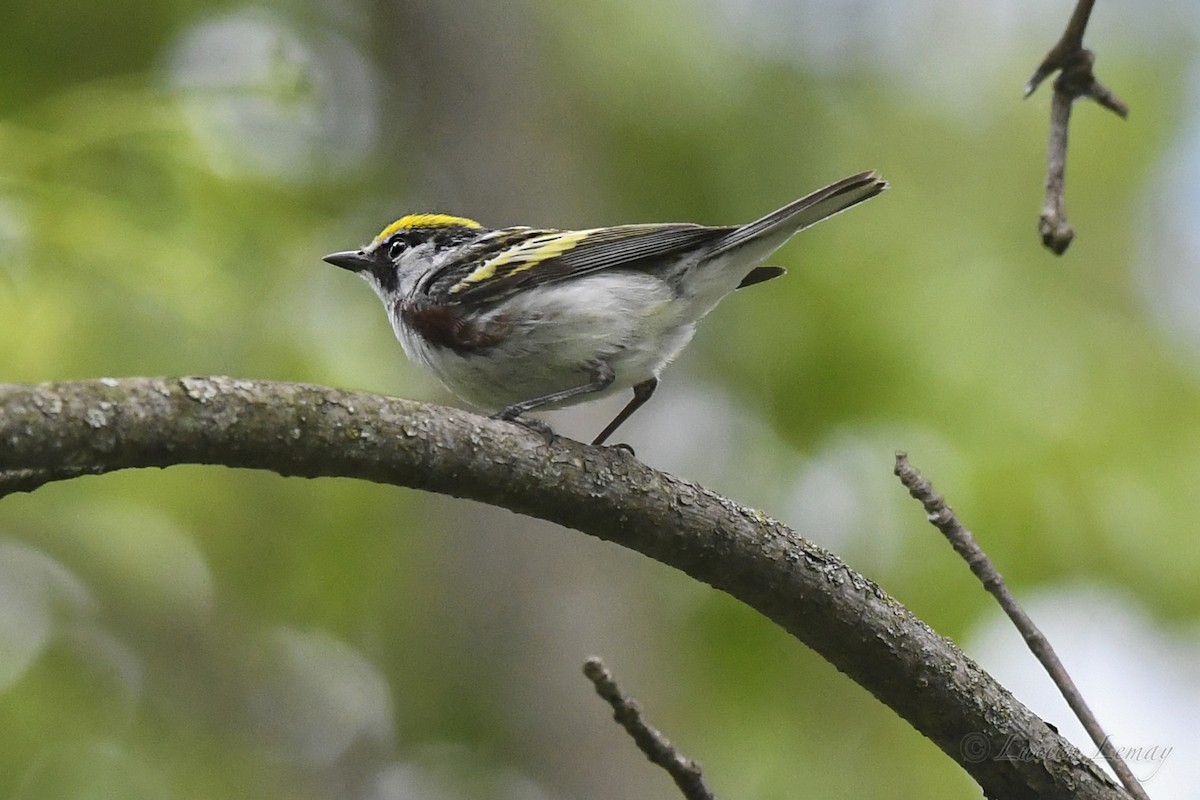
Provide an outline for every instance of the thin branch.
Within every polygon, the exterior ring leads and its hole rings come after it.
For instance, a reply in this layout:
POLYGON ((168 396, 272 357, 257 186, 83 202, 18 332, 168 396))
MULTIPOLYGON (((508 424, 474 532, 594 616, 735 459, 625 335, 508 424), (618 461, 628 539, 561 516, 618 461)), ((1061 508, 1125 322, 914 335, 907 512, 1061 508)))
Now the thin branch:
POLYGON ((447 408, 317 386, 213 377, 209 378, 136 378, 41 385, 0 385, 0 470, 76 467, 101 471, 182 464, 209 464, 270 470, 283 475, 350 477, 464 497, 561 524, 638 551, 729 594, 761 612, 887 704, 971 774, 990 798, 1127 798, 1109 777, 957 649, 869 580, 775 520, 685 480, 651 469, 620 449, 592 447, 562 438, 550 442, 522 427, 447 408), (1017 751, 1039 755, 1033 760, 1000 757, 1017 751))
POLYGON ((1043 81, 1069 61, 1072 55, 1082 49, 1082 42, 1095 0, 1079 0, 1060 38, 1043 59, 1025 86, 1024 97, 1030 96, 1043 81))
POLYGON ((1045 669, 1100 751, 1112 766, 1127 791, 1140 800, 1148 800, 1147 795, 1105 733, 1048 641, 1008 589, 1000 573, 966 527, 961 524, 945 500, 908 460, 906 453, 896 453, 895 473, 912 497, 920 502, 928 514, 928 519, 946 538, 987 590, 993 596, 1021 634, 1032 652, 1045 669))
POLYGON ((1073 103, 1081 97, 1089 97, 1123 118, 1128 117, 1128 107, 1115 94, 1096 79, 1093 70, 1095 55, 1081 44, 1095 0, 1079 0, 1064 32, 1039 65, 1025 86, 1025 97, 1030 96, 1044 80, 1056 71, 1060 73, 1054 84, 1054 95, 1052 99, 1044 202, 1039 221, 1039 231, 1044 245, 1058 255, 1065 253, 1074 236, 1074 229, 1067 220, 1065 208, 1065 172, 1070 114, 1073 103))
POLYGON ((1043 244, 1057 255, 1062 255, 1073 241, 1074 229, 1067 219, 1065 205, 1065 166, 1068 143, 1068 124, 1074 100, 1070 95, 1056 91, 1052 98, 1044 203, 1039 219, 1039 231, 1043 244))
POLYGON ((704 783, 700 765, 681 754, 665 736, 644 721, 639 704, 634 700, 626 698, 601 660, 593 656, 585 662, 583 669, 585 675, 593 684, 598 695, 613 708, 614 718, 626 731, 649 760, 667 771, 687 800, 714 800, 714 796, 704 783))

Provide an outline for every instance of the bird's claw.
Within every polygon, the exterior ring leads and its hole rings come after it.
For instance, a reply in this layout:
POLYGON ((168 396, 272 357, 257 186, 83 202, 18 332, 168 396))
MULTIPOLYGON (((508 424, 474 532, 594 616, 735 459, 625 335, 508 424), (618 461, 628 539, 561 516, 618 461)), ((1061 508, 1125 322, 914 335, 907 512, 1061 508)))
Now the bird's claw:
POLYGON ((552 444, 557 436, 549 424, 537 418, 508 414, 506 410, 493 415, 493 419, 509 422, 542 436, 546 444, 552 444))

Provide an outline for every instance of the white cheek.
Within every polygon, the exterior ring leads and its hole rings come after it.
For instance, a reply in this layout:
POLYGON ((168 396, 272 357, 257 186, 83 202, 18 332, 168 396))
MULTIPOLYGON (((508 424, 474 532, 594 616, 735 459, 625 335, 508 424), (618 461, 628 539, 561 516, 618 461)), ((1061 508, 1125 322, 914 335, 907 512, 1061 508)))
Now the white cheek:
POLYGON ((358 277, 368 284, 376 294, 382 298, 382 294, 381 289, 374 275, 367 271, 362 271, 357 273, 358 277))

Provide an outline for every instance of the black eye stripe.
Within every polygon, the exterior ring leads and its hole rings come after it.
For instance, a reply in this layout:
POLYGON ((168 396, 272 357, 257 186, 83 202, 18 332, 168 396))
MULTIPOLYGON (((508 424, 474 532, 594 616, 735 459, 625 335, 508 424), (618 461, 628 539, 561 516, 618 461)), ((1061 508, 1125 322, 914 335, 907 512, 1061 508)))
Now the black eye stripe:
POLYGON ((387 254, 389 259, 396 259, 408 247, 409 243, 401 236, 395 236, 388 244, 387 254))
POLYGON ((399 284, 399 276, 396 266, 389 260, 385 262, 376 261, 371 270, 372 273, 382 289, 386 291, 395 291, 399 284))

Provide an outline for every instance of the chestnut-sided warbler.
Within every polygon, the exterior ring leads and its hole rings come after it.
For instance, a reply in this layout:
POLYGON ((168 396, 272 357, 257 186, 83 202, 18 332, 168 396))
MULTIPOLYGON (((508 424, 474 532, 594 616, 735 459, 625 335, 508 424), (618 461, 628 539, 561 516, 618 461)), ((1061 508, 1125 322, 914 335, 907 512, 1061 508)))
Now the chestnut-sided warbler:
POLYGON ((873 172, 864 172, 833 183, 757 220, 741 226, 713 227, 683 223, 626 225, 585 230, 558 230, 523 227, 489 229, 470 219, 442 214, 409 214, 390 224, 362 249, 329 254, 323 260, 361 275, 383 301, 394 331, 408 357, 437 376, 453 392, 509 421, 531 410, 559 407, 632 388, 633 398, 592 442, 601 445, 655 390, 660 372, 692 338, 698 321, 734 290, 780 276, 785 270, 761 262, 801 230, 880 193, 888 185, 873 172))

